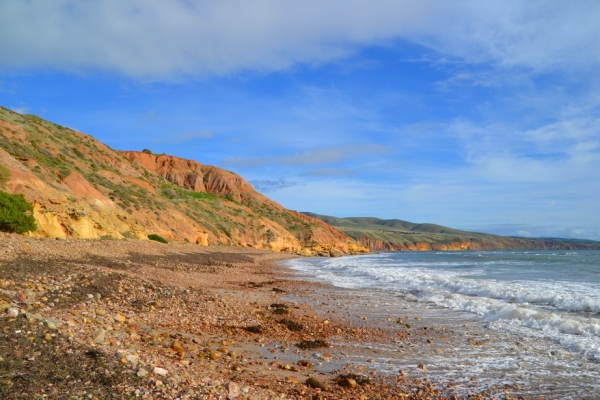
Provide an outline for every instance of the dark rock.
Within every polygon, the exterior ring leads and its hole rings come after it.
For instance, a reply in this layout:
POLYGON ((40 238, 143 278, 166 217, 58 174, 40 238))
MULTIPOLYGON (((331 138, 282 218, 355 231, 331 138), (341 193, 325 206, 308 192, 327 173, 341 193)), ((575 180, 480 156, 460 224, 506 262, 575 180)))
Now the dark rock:
POLYGON ((310 349, 327 348, 332 346, 327 342, 323 340, 317 339, 313 340, 305 340, 295 345, 301 349, 306 350, 310 349))
POLYGON ((327 390, 327 386, 323 383, 317 379, 313 377, 306 379, 306 385, 313 388, 317 388, 322 390, 325 391, 327 390))

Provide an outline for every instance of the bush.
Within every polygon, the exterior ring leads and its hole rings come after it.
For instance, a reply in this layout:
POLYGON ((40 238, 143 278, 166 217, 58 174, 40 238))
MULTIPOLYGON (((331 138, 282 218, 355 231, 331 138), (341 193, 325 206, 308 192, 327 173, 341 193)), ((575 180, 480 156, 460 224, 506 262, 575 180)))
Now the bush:
POLYGON ((10 170, 6 167, 5 166, 0 164, 0 188, 4 189, 10 178, 10 170))
POLYGON ((23 195, 12 195, 5 192, 0 192, 0 231, 9 232, 23 233, 37 229, 34 217, 30 214, 33 210, 33 206, 27 202, 23 195))
POLYGON ((151 150, 147 149, 143 149, 142 152, 146 154, 152 155, 153 154, 151 150))
POLYGON ((156 241, 163 243, 168 243, 168 241, 162 237, 156 234, 150 234, 146 237, 148 237, 148 239, 156 241))

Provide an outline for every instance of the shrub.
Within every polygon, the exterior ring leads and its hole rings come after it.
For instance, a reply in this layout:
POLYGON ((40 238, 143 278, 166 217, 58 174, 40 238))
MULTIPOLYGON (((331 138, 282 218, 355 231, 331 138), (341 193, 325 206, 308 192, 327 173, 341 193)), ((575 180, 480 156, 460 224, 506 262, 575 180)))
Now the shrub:
POLYGON ((157 234, 150 234, 146 237, 148 237, 148 239, 156 241, 163 243, 168 243, 168 241, 162 237, 157 234))
POLYGON ((142 152, 146 154, 150 154, 151 156, 152 152, 152 151, 148 149, 143 149, 142 152))
POLYGON ((24 233, 29 231, 33 231, 37 228, 34 217, 30 214, 33 210, 33 206, 27 202, 23 195, 13 195, 0 191, 0 231, 9 232, 24 233))
POLYGON ((10 178, 10 170, 6 167, 5 166, 0 164, 0 188, 4 189, 10 178))
POLYGON ((166 195, 170 198, 173 199, 177 199, 181 197, 172 189, 164 189, 163 192, 166 195))

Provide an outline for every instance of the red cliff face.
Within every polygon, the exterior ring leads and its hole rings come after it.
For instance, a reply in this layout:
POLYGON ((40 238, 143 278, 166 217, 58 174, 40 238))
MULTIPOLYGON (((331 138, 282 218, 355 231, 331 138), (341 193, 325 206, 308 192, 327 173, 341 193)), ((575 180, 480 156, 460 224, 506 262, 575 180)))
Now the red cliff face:
MULTIPOLYGON (((172 156, 164 155, 157 155, 134 151, 124 151, 122 155, 136 164, 176 185, 191 191, 208 193, 222 197, 226 196, 247 207, 259 215, 265 216, 277 223, 278 230, 288 230, 286 240, 291 243, 296 239, 297 245, 315 252, 331 253, 331 249, 338 249, 345 253, 353 253, 368 252, 368 248, 359 244, 349 236, 320 220, 285 208, 254 190, 252 186, 240 176, 217 167, 204 165, 192 160, 187 160, 172 156), (295 232, 293 237, 290 232, 295 232)), ((248 236, 245 240, 253 242, 248 236)), ((272 226, 271 233, 276 230, 272 226)), ((287 247, 294 247, 286 243, 287 247)))
POLYGON ((241 202, 250 196, 258 196, 265 198, 254 190, 244 179, 237 175, 222 169, 216 167, 203 165, 193 160, 189 160, 167 155, 155 155, 142 152, 132 151, 127 151, 120 153, 125 157, 150 171, 179 186, 195 192, 203 192, 213 194, 219 196, 230 196, 236 201, 241 202))

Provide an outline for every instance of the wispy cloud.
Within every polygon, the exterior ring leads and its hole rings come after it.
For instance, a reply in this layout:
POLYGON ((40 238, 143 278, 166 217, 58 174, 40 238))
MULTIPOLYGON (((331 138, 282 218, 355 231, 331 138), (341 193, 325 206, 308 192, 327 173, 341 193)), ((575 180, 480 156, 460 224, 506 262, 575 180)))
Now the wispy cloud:
POLYGON ((386 149, 383 145, 368 144, 364 145, 346 145, 321 149, 308 150, 303 152, 285 156, 269 156, 249 158, 236 157, 224 158, 225 165, 239 167, 244 167, 248 168, 255 167, 260 167, 268 165, 310 166, 335 163, 344 160, 377 154, 385 153, 386 149))
POLYGON ((408 40, 434 50, 443 58, 454 58, 473 63, 492 63, 500 68, 526 68, 537 71, 596 67, 600 60, 600 27, 597 22, 600 6, 598 2, 508 2, 499 0, 454 2, 438 1, 381 0, 367 3, 356 0, 346 1, 342 7, 337 1, 306 0, 301 3, 266 0, 255 2, 232 0, 223 2, 174 0, 166 8, 160 0, 133 0, 125 2, 84 2, 73 0, 32 0, 25 2, 1 2, 0 10, 0 63, 6 67, 47 68, 73 70, 110 70, 133 76, 165 77, 174 74, 225 74, 248 70, 270 71, 285 69, 299 63, 312 64, 335 60, 353 53, 362 46, 392 42, 397 39, 408 40))
POLYGON ((319 168, 321 169, 316 169, 305 172, 301 174, 301 176, 312 177, 319 177, 340 176, 351 176, 356 174, 358 171, 346 168, 319 168))
POLYGON ((164 138, 158 139, 153 140, 153 143, 159 144, 163 143, 176 144, 180 144, 192 141, 198 139, 207 139, 212 137, 213 135, 212 131, 208 130, 203 130, 196 132, 189 132, 177 133, 165 136, 164 138))
POLYGON ((18 107, 11 107, 10 109, 15 112, 21 114, 26 114, 29 112, 29 108, 25 106, 20 106, 18 107))
POLYGON ((277 190, 286 188, 298 185, 298 183, 296 182, 283 180, 282 178, 278 180, 253 180, 249 181, 252 186, 258 191, 264 193, 272 192, 277 190))

